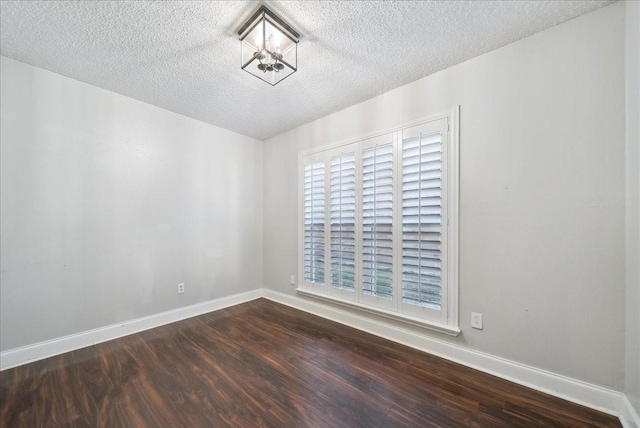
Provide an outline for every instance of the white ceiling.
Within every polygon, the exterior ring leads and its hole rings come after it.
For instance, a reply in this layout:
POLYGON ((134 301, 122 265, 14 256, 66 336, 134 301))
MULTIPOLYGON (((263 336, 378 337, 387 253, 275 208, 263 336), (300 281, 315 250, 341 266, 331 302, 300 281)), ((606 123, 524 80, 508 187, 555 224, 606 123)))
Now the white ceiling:
POLYGON ((240 44, 235 31, 261 3, 238 1, 87 1, 69 2, 47 1, 1 1, 0 51, 2 55, 30 64, 261 140, 352 105, 608 4, 611 1, 432 1, 273 1, 265 3, 275 12, 290 22, 302 35, 298 48, 298 72, 273 87, 240 70, 240 44))

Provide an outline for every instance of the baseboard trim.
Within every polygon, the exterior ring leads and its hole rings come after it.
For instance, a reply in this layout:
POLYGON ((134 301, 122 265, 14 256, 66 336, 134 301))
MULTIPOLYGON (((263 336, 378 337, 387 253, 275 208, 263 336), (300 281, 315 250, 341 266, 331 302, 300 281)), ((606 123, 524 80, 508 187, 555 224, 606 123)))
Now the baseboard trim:
POLYGON ((551 395, 619 417, 624 428, 640 428, 640 419, 623 393, 594 385, 533 367, 422 335, 385 323, 362 317, 338 308, 271 290, 265 289, 263 296, 268 299, 375 335, 461 364, 551 395))
POLYGON ((251 291, 220 298, 136 319, 54 339, 26 346, 5 351, 0 354, 0 371, 96 344, 111 340, 174 322, 200 315, 263 297, 263 288, 251 291))
POLYGON ((317 302, 266 289, 257 289, 252 291, 221 298, 88 331, 13 349, 0 353, 0 370, 4 370, 92 345, 239 304, 262 297, 375 335, 461 364, 566 400, 592 408, 619 417, 624 428, 640 428, 640 418, 624 393, 611 390, 519 363, 422 335, 382 322, 377 321, 317 302))
POLYGON ((626 394, 623 398, 623 408, 621 409, 619 417, 624 428, 640 428, 640 416, 636 410, 632 405, 629 400, 626 394))

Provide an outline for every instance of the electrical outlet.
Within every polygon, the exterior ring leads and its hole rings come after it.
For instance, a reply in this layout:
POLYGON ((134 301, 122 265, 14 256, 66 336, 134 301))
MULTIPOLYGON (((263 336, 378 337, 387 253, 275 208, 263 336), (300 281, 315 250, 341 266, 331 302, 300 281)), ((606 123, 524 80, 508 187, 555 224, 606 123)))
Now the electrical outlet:
POLYGON ((185 292, 185 283, 179 283, 177 287, 177 290, 178 294, 181 294, 185 292))
POLYGON ((471 316, 471 326, 474 328, 482 330, 483 328, 483 323, 482 314, 480 313, 472 313, 471 316))
POLYGON ((290 285, 295 285, 295 275, 290 275, 290 285))

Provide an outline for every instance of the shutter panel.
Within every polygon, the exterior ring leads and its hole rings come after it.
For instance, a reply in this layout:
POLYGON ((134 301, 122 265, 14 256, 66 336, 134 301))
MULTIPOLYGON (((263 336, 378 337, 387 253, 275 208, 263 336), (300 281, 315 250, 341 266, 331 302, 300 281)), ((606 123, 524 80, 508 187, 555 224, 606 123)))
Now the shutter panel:
POLYGON ((363 230, 362 246, 363 282, 363 294, 388 299, 392 299, 393 289, 393 274, 392 270, 393 260, 392 233, 393 183, 393 144, 387 144, 363 150, 362 183, 362 208, 363 230))
POLYGON ((410 138, 402 142, 402 295, 403 303, 441 310, 442 212, 442 147, 440 134, 410 138))
POLYGON ((324 284, 325 280, 325 169, 324 162, 315 162, 305 165, 304 178, 304 273, 305 281, 309 283, 324 284))
POLYGON ((331 259, 331 287, 355 291, 355 211, 356 195, 355 191, 356 173, 355 153, 332 157, 331 165, 330 211, 331 221, 331 247, 330 251, 331 259))

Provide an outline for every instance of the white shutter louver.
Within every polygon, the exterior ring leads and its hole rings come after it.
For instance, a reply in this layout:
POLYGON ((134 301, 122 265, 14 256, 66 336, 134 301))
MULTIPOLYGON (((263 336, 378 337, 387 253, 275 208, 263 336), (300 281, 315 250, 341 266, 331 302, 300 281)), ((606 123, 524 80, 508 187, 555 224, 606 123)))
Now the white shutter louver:
POLYGON ((448 113, 423 119, 347 143, 315 148, 299 155, 299 177, 298 270, 301 281, 297 291, 309 296, 327 300, 454 335, 458 335, 458 260, 459 178, 458 109, 454 108, 448 113))
POLYGON ((355 208, 356 196, 355 191, 356 174, 355 153, 350 153, 332 158, 331 163, 330 205, 331 227, 331 245, 330 249, 331 261, 331 287, 355 291, 355 208))
POLYGON ((441 136, 437 134, 412 138, 402 142, 402 295, 403 303, 441 310, 442 213, 442 151, 441 136))
POLYGON ((309 283, 324 284, 325 280, 325 169, 324 162, 315 162, 305 165, 304 176, 304 273, 305 281, 309 283))
POLYGON ((393 274, 392 269, 393 261, 392 226, 393 190, 393 144, 388 144, 370 148, 363 151, 362 182, 362 208, 363 230, 362 248, 363 266, 363 293, 367 295, 391 299, 393 292, 393 274))

